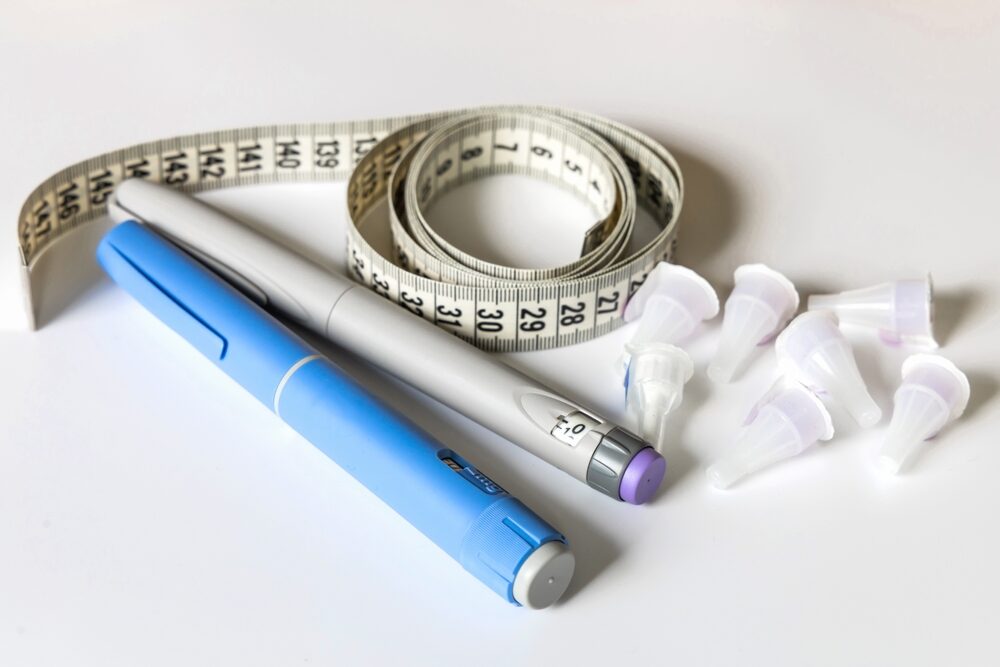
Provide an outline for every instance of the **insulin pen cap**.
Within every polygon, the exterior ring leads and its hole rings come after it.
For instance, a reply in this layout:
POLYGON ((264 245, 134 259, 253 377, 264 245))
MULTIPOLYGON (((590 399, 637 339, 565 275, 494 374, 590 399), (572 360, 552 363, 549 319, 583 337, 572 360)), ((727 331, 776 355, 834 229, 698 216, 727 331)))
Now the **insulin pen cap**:
POLYGON ((233 287, 216 277, 172 243, 147 227, 134 221, 126 221, 107 232, 98 245, 97 258, 102 267, 114 281, 147 309, 266 405, 272 406, 276 390, 291 365, 314 352, 303 341, 286 335, 283 327, 273 319, 260 319, 257 307, 233 287), (262 347, 268 348, 269 354, 263 357, 255 352, 262 347))

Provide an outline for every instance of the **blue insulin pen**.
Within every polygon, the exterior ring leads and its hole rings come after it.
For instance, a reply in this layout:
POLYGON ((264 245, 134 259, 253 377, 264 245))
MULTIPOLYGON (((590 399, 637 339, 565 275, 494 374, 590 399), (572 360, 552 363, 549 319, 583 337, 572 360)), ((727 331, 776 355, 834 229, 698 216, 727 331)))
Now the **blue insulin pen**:
POLYGON ((511 603, 542 609, 556 601, 566 590, 575 566, 574 556, 560 533, 463 459, 368 393, 342 370, 191 257, 144 225, 129 220, 111 229, 98 245, 97 258, 109 277, 287 423, 347 471, 490 588, 511 603))

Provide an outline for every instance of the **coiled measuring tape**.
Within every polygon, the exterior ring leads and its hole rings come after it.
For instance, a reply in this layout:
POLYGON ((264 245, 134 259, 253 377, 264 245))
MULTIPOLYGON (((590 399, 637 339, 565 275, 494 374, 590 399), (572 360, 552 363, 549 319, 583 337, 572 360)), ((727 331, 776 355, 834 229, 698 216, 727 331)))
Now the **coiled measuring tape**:
POLYGON ((348 180, 347 266, 354 278, 389 299, 482 348, 505 351, 543 349, 587 340, 620 326, 624 305, 656 263, 672 256, 683 193, 681 173, 670 153, 653 139, 626 126, 590 114, 538 107, 492 107, 418 116, 325 124, 281 125, 195 134, 141 144, 101 155, 66 168, 36 187, 21 209, 18 229, 20 253, 30 306, 30 271, 46 248, 75 228, 104 216, 114 187, 125 178, 145 178, 192 192, 242 185, 279 182, 348 180), (523 174, 561 186, 581 198, 596 215, 597 222, 586 234, 579 259, 555 268, 526 270, 479 260, 449 243, 434 230, 424 214, 439 197, 459 185, 496 174, 523 174), (387 198, 395 257, 382 257, 361 234, 374 208, 387 198), (627 253, 639 206, 649 212, 659 232, 637 252, 627 253))

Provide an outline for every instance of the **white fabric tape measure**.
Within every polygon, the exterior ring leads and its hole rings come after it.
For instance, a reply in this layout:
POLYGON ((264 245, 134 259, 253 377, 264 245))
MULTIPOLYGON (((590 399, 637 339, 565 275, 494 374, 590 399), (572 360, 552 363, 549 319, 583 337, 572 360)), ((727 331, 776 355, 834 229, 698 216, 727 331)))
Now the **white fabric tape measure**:
POLYGON ((669 151, 648 136, 618 123, 587 114, 548 108, 511 106, 352 122, 272 126, 204 133, 145 143, 105 154, 63 169, 36 188, 22 207, 18 229, 20 253, 30 307, 31 269, 44 250, 72 229, 103 216, 115 185, 127 178, 144 178, 193 192, 257 183, 348 180, 348 266, 353 278, 400 305, 486 350, 542 349, 584 341, 618 327, 626 301, 657 262, 672 257, 683 194, 681 173, 669 151), (576 194, 594 213, 597 221, 584 238, 579 259, 555 268, 527 269, 497 265, 472 257, 438 235, 424 215, 437 198, 458 185, 493 175, 514 173, 542 179, 576 194), (395 257, 381 257, 362 235, 359 225, 387 197, 395 257), (654 238, 632 254, 628 251, 640 205, 650 214, 659 229, 654 238))

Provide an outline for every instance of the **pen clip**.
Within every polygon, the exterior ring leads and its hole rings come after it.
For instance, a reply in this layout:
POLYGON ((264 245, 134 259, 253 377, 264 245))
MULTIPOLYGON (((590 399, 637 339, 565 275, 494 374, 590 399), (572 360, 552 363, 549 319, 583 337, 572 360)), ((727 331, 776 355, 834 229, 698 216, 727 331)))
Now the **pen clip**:
POLYGON ((101 244, 108 251, 101 254, 102 262, 109 273, 113 272, 114 279, 148 309, 176 332, 182 336, 209 358, 221 360, 225 357, 227 342, 225 338, 179 301, 167 290, 135 263, 111 241, 106 238, 101 244))

